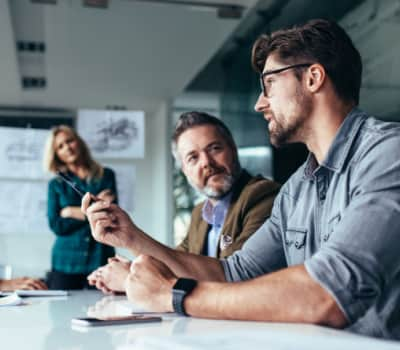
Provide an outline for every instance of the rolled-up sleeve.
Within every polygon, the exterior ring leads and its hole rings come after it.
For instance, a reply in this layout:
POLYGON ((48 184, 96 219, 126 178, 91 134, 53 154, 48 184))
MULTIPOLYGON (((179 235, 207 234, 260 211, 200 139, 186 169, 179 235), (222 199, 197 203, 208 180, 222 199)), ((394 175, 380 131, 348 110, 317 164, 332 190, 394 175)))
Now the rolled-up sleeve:
POLYGON ((315 254, 305 261, 305 266, 309 274, 334 297, 351 324, 363 316, 382 294, 384 289, 392 284, 397 275, 400 264, 400 255, 398 251, 398 245, 400 233, 400 158, 397 153, 400 148, 399 136, 391 137, 390 135, 384 140, 380 139, 372 140, 368 148, 358 160, 354 160, 351 181, 348 194, 351 198, 348 206, 342 214, 341 220, 335 227, 328 242, 315 254))
POLYGON ((280 218, 279 211, 280 196, 279 194, 274 203, 272 210, 271 217, 265 221, 263 225, 246 241, 241 250, 237 251, 231 256, 221 261, 226 280, 230 282, 247 280, 279 269, 287 266, 283 249, 282 240, 282 236, 280 232, 280 218))

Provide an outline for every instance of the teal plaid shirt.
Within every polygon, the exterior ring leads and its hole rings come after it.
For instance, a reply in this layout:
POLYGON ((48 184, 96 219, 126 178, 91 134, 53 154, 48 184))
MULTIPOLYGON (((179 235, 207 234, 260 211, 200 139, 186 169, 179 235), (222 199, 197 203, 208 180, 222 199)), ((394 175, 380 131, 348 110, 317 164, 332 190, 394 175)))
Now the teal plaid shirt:
MULTIPOLYGON (((52 251, 52 269, 65 273, 76 274, 88 274, 100 266, 105 264, 108 257, 114 256, 115 252, 113 248, 96 242, 92 237, 89 224, 87 220, 83 221, 70 218, 62 218, 59 212, 66 206, 81 206, 81 198, 71 187, 58 177, 54 177, 49 183, 48 190, 48 219, 50 228, 55 233, 56 239, 52 251)), ((83 192, 89 192, 95 195, 105 189, 110 189, 113 193, 117 195, 115 176, 113 171, 109 168, 105 168, 103 178, 92 180, 88 182, 80 179, 72 173, 67 174, 83 192)))

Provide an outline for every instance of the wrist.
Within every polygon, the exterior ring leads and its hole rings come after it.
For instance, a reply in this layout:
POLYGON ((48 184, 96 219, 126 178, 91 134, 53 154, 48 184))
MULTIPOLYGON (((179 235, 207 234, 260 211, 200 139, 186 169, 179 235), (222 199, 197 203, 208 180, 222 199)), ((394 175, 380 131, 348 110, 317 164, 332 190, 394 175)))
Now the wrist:
POLYGON ((177 278, 172 288, 172 302, 173 310, 180 315, 189 316, 185 309, 184 302, 187 296, 191 294, 191 292, 195 289, 197 285, 197 281, 193 279, 185 278, 177 278))

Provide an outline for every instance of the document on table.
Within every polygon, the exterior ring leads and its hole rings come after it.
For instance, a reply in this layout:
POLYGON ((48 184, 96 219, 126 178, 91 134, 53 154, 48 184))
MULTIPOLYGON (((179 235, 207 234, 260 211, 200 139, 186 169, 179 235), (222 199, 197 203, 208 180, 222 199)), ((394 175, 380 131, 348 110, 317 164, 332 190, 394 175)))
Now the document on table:
POLYGON ((14 293, 20 297, 41 297, 62 296, 66 296, 68 295, 68 291, 64 290, 16 290, 13 292, 0 292, 0 296, 5 295, 10 295, 14 294, 14 293))
POLYGON ((22 298, 17 295, 16 293, 12 293, 12 294, 6 296, 0 297, 0 307, 3 306, 15 306, 23 304, 23 302, 22 298))

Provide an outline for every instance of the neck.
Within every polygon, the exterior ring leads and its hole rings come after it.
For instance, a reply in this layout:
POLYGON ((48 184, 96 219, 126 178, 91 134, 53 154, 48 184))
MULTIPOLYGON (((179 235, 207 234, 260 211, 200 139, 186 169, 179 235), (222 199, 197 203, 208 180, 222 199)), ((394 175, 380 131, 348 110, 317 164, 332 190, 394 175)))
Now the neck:
POLYGON ((313 153, 318 163, 321 164, 326 157, 328 152, 339 129, 344 120, 347 115, 355 105, 352 103, 344 103, 340 101, 335 101, 335 103, 322 103, 314 109, 309 120, 309 132, 305 143, 309 151, 313 153))
POLYGON ((67 164, 67 166, 68 170, 80 178, 83 179, 87 177, 88 173, 87 169, 82 166, 79 162, 75 162, 77 163, 73 163, 67 164))

